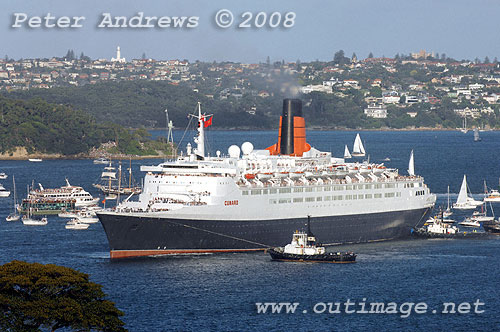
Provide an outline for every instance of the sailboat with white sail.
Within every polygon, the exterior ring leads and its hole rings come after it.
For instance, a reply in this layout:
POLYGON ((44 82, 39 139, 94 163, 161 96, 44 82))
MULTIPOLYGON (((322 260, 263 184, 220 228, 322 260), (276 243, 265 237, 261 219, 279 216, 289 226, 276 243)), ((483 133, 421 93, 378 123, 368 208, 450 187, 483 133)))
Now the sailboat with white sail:
POLYGON ((15 177, 14 175, 12 176, 13 180, 13 201, 14 207, 13 212, 6 217, 6 221, 16 221, 20 220, 20 216, 17 212, 17 203, 16 190, 15 177))
POLYGON ((479 135, 479 130, 480 129, 476 128, 473 130, 474 138, 474 142, 478 142, 482 140, 481 139, 479 135))
POLYGON ((345 146, 344 157, 344 159, 348 159, 352 158, 352 157, 348 148, 346 144, 345 146))
POLYGON ((447 188, 447 208, 444 212, 443 210, 443 217, 448 217, 452 215, 453 213, 453 212, 450 208, 450 198, 449 185, 447 188))
POLYGON ((411 176, 415 176, 414 163, 414 155, 413 150, 411 150, 410 159, 409 158, 408 174, 411 176))
MULTIPOLYGON (((35 217, 33 215, 33 209, 28 202, 28 208, 25 215, 22 216, 22 219, 23 225, 30 226, 42 226, 47 225, 48 222, 47 217, 41 217, 43 218, 35 217)), ((28 193, 29 191, 29 186, 28 188, 28 193)))
POLYGON ((474 200, 472 197, 468 196, 468 188, 467 184, 466 175, 464 175, 463 181, 461 187, 456 203, 453 206, 454 209, 460 209, 464 210, 469 209, 474 209, 478 206, 482 205, 483 203, 484 202, 474 200))
POLYGON ((462 133, 466 133, 468 132, 467 125, 467 118, 468 117, 464 116, 463 124, 463 128, 461 130, 462 133))
POLYGON ((359 133, 356 136, 354 143, 353 149, 352 156, 358 157, 362 157, 366 155, 366 153, 361 139, 359 133))

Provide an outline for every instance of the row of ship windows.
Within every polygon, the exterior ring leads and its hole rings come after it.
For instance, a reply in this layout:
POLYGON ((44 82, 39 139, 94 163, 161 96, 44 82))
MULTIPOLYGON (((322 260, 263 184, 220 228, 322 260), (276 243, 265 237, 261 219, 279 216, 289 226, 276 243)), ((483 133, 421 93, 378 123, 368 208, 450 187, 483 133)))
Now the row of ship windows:
MULTIPOLYGON (((188 181, 163 181, 157 180, 159 181, 154 180, 150 180, 149 183, 162 184, 184 185, 193 184, 205 185, 208 183, 204 182, 195 182, 191 181, 187 182, 188 181)), ((223 181, 221 182, 216 183, 218 184, 229 184, 229 182, 227 181, 223 181)))
POLYGON ((425 191, 424 190, 420 190, 415 192, 415 196, 420 196, 425 195, 425 191))
POLYGON ((70 196, 71 197, 76 197, 87 196, 90 194, 48 194, 50 195, 46 195, 46 197, 66 197, 70 196))
MULTIPOLYGON (((380 189, 384 188, 388 189, 397 187, 396 183, 378 183, 376 184, 364 184, 342 185, 327 186, 307 187, 299 187, 293 188, 293 192, 309 192, 334 191, 352 190, 369 189, 380 189)), ((179 182, 161 181, 151 180, 150 183, 167 184, 177 184, 175 185, 184 184, 184 185, 191 184, 205 184, 201 182, 179 182)), ((422 187, 422 183, 403 183, 398 187, 409 188, 418 187, 422 187)), ((281 193, 290 193, 292 188, 280 188, 282 189, 269 189, 272 191, 269 193, 276 193, 277 190, 281 193)), ((220 182, 217 184, 228 184, 228 182, 220 182)), ((243 195, 249 194, 243 191, 243 195)))
MULTIPOLYGON (((278 194, 276 193, 285 194, 292 193, 292 188, 272 188, 270 189, 259 189, 243 190, 241 195, 250 195, 273 194, 278 194)), ((341 190, 370 189, 374 188, 375 189, 381 189, 382 184, 377 184, 373 185, 362 185, 334 186, 334 191, 341 190), (338 186, 342 189, 337 189, 338 186)), ((303 187, 293 188, 293 193, 310 192, 314 192, 331 191, 332 186, 326 186, 322 187, 303 187)), ((387 186, 384 188, 395 188, 395 184, 384 184, 387 186)), ((419 192, 425 192, 423 191, 416 191, 419 192)), ((423 195, 423 193, 419 195, 423 195)))
POLYGON ((375 198, 373 199, 383 198, 381 197, 388 198, 401 197, 401 192, 395 192, 390 193, 385 193, 383 196, 381 193, 373 194, 368 194, 346 195, 323 196, 315 197, 302 197, 294 198, 270 199, 269 202, 270 204, 297 203, 308 202, 331 201, 353 200, 370 199, 375 198))

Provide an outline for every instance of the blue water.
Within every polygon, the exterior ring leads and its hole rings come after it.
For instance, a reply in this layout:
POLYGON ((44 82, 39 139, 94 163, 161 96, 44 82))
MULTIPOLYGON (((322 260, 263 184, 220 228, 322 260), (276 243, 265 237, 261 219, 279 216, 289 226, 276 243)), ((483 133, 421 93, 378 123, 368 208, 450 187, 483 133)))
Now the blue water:
MULTIPOLYGON (((2 220, 12 210, 11 198, 3 198, 0 202, 0 264, 15 259, 68 266, 89 274, 92 280, 101 284, 111 300, 125 313, 124 319, 130 331, 329 331, 373 330, 436 331, 500 330, 498 280, 500 273, 500 237, 477 240, 415 240, 355 245, 339 248, 358 252, 358 263, 350 265, 283 263, 273 262, 264 254, 191 255, 118 261, 110 261, 106 236, 100 224, 94 224, 86 231, 64 230, 64 220, 49 216, 49 224, 44 227, 26 227, 19 223, 7 223, 2 220), (399 314, 317 314, 312 311, 317 302, 344 302, 349 299, 354 302, 395 302, 399 305, 405 302, 426 302, 429 308, 427 313, 402 318, 399 314), (257 314, 255 302, 300 302, 295 314, 257 314), (442 302, 473 303, 478 299, 485 304, 479 308, 485 313, 441 314, 442 302)), ((471 133, 465 135, 458 132, 361 132, 367 151, 372 161, 381 161, 388 156, 392 160, 385 165, 398 168, 405 173, 410 152, 414 148, 416 173, 423 175, 432 192, 438 193, 438 205, 445 204, 447 184, 457 194, 465 172, 472 192, 477 195, 482 191, 484 179, 490 187, 497 187, 500 174, 500 132, 481 132, 483 141, 474 144, 471 133)), ((12 188, 12 175, 15 175, 19 196, 25 196, 27 183, 39 182, 46 187, 62 186, 66 176, 72 184, 81 185, 94 194, 91 184, 99 177, 102 167, 87 160, 62 160, 31 163, 24 161, 1 161, 0 170, 9 174, 9 179, 2 181, 6 188, 12 188)), ((277 137, 275 132, 212 131, 208 133, 211 154, 220 149, 225 154, 229 145, 252 141, 256 148, 264 148, 274 143, 277 137)), ((351 148, 356 132, 308 131, 308 141, 318 149, 332 151, 335 156, 342 156, 345 143, 351 148)), ((138 178, 140 164, 155 164, 155 160, 133 161, 134 172, 138 178)), ((176 141, 180 139, 182 132, 175 132, 176 141)), ((500 204, 494 209, 500 216, 500 204)))

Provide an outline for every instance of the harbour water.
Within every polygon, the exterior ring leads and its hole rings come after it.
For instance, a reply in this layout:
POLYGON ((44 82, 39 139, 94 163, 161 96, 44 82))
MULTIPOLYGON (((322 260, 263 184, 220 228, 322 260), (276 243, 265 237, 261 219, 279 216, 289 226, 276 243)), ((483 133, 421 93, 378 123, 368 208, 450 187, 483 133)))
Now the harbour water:
MULTIPOLYGON (((125 314, 124 319, 130 331, 279 331, 291 330, 314 331, 355 330, 422 330, 491 331, 500 329, 498 278, 500 271, 500 237, 464 240, 445 240, 441 239, 400 241, 344 246, 337 250, 351 250, 358 253, 357 263, 347 265, 287 263, 273 262, 263 253, 242 254, 188 255, 115 261, 110 261, 106 236, 100 224, 94 224, 84 231, 64 230, 64 219, 50 216, 48 226, 28 227, 18 223, 6 223, 3 218, 12 210, 12 197, 0 199, 0 264, 14 259, 68 266, 90 274, 93 281, 102 284, 109 297, 125 314), (354 303, 393 302, 399 305, 406 302, 425 302, 428 306, 427 313, 417 314, 413 312, 405 319, 402 314, 338 313, 314 313, 316 303, 345 302, 349 299, 354 303), (258 314, 255 303, 282 302, 300 303, 294 314, 258 314), (479 308, 485 312, 463 314, 441 313, 445 302, 472 304, 478 300, 485 304, 479 308)), ((361 132, 370 161, 380 162, 406 173, 410 151, 414 149, 416 174, 423 175, 432 192, 439 194, 437 205, 446 205, 446 189, 449 184, 453 202, 456 198, 463 175, 467 174, 470 188, 475 197, 480 199, 485 179, 489 187, 497 188, 500 175, 500 132, 481 132, 482 141, 474 143, 471 132, 361 132)), ((22 161, 1 161, 0 169, 10 177, 2 182, 6 188, 12 189, 12 174, 17 178, 18 198, 26 196, 26 186, 33 181, 47 187, 63 186, 65 176, 73 184, 82 186, 93 194, 98 195, 91 184, 97 180, 103 165, 94 165, 91 160, 48 160, 41 163, 22 161)), ((213 155, 217 149, 225 153, 229 145, 251 141, 256 148, 266 148, 278 139, 275 131, 263 132, 213 131, 208 133, 209 149, 213 155)), ((345 143, 351 148, 356 132, 308 131, 308 143, 317 148, 342 157, 345 143)), ((133 161, 134 176, 140 180, 139 165, 156 164, 158 160, 133 161)), ((183 136, 183 132, 175 132, 176 142, 183 136)), ((192 135, 186 134, 182 144, 186 144, 192 135)), ((500 204, 496 204, 495 214, 500 216, 500 204)), ((464 213, 453 216, 460 221, 464 213)), ((359 311, 360 305, 351 307, 359 311)), ((122 167, 129 167, 126 160, 122 167)), ((158 131, 153 135, 164 135, 158 131)))

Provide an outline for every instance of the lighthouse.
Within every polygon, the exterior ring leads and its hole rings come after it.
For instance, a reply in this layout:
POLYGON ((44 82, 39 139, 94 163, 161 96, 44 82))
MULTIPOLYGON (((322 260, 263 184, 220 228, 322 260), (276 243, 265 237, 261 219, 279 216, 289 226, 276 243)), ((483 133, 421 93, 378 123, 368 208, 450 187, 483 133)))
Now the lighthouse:
POLYGON ((111 62, 115 62, 124 63, 126 62, 126 59, 121 57, 121 55, 120 46, 118 46, 116 50, 116 58, 111 58, 111 62))

